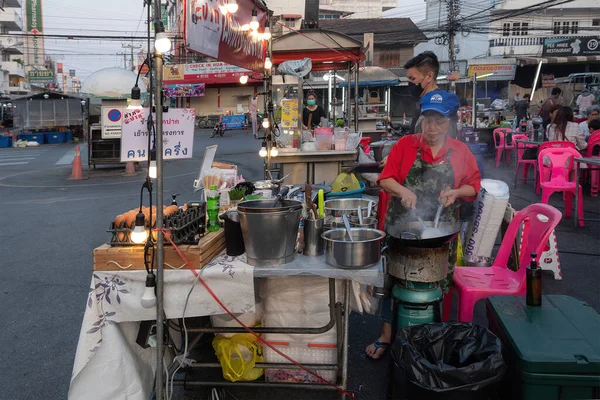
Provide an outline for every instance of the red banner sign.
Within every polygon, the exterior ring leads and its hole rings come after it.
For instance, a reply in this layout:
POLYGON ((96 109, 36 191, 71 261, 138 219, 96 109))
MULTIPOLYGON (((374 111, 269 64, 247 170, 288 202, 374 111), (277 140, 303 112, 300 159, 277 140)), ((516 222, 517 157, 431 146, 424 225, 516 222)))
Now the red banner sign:
POLYGON ((225 7, 227 0, 186 0, 185 11, 185 41, 188 50, 206 55, 220 61, 258 72, 264 72, 264 61, 266 53, 266 42, 261 35, 267 21, 266 11, 256 6, 253 0, 237 0, 238 10, 233 14, 226 12, 225 7), (250 25, 254 9, 259 25, 258 31, 251 29, 250 25))
POLYGON ((221 62, 209 62, 205 63, 181 64, 168 65, 163 68, 163 79, 165 84, 194 84, 198 83, 213 84, 238 83, 241 76, 251 74, 251 71, 221 62))

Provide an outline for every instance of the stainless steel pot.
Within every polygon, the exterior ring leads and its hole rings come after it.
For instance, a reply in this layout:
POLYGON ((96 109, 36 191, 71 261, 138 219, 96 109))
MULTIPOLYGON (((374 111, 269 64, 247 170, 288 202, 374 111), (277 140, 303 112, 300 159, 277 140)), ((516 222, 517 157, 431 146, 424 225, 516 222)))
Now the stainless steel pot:
POLYGON ((254 200, 239 203, 238 209, 248 264, 258 267, 269 267, 283 265, 294 260, 296 243, 302 209, 302 203, 294 200, 282 200, 277 207, 272 207, 274 200, 254 200))
POLYGON ((361 269, 370 267, 378 263, 381 258, 381 239, 385 238, 385 233, 376 229, 352 228, 351 231, 353 241, 350 241, 345 229, 335 229, 324 232, 322 236, 325 242, 326 254, 326 263, 332 266, 345 269, 361 269))
POLYGON ((345 199, 334 199, 325 201, 324 208, 325 226, 332 229, 340 227, 343 227, 343 221, 342 219, 343 215, 348 215, 350 219, 353 216, 358 217, 358 207, 361 207, 363 216, 365 218, 370 217, 374 202, 370 200, 349 198, 345 199))
POLYGON ((359 219, 356 215, 356 217, 351 217, 350 220, 350 224, 352 227, 363 228, 377 229, 378 224, 378 220, 377 219, 373 217, 369 217, 367 218, 363 217, 363 222, 361 225, 359 219))
POLYGON ((385 247, 382 251, 382 259, 384 280, 384 284, 382 287, 371 285, 367 285, 367 292, 371 297, 378 298, 390 298, 395 280, 388 272, 388 260, 385 247))

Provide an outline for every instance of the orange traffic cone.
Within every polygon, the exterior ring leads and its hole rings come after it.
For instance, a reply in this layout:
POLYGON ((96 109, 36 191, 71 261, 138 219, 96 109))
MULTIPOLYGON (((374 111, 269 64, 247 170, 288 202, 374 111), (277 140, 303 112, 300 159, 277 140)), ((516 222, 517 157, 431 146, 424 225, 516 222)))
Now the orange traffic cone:
POLYGON ((82 180, 84 179, 83 175, 81 158, 80 153, 80 148, 78 144, 76 147, 76 151, 72 166, 71 180, 82 180))
POLYGON ((127 162, 126 163, 126 167, 125 176, 136 176, 135 165, 133 161, 129 161, 127 162))

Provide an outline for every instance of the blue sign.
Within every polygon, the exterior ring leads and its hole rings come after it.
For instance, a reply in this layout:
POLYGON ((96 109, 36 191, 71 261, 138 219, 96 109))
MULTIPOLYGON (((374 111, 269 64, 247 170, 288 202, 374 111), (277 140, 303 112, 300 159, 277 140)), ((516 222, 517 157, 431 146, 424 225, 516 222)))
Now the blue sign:
POLYGON ((117 122, 121 120, 122 116, 122 114, 120 110, 116 109, 113 109, 108 112, 108 119, 112 122, 117 122))

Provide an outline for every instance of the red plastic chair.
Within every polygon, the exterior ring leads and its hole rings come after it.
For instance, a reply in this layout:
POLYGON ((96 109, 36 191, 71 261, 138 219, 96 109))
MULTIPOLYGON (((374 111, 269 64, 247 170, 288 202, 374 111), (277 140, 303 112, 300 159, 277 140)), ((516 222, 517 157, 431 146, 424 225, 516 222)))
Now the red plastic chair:
MULTIPOLYGON (((574 169, 574 164, 573 159, 582 157, 577 150, 570 148, 547 148, 538 153, 538 159, 540 183, 542 191, 542 203, 547 204, 552 194, 556 192, 564 192, 565 210, 565 215, 567 218, 571 217, 572 209, 572 199, 576 189, 576 177, 572 176, 574 169), (544 165, 543 161, 545 157, 549 160, 550 166, 544 165)), ((583 204, 582 187, 579 185, 578 202, 579 218, 583 219, 583 204)), ((584 221, 580 219, 579 225, 584 227, 584 221)))
MULTIPOLYGON (((538 149, 538 154, 543 150, 549 148, 571 148, 576 150, 576 147, 574 143, 569 141, 548 141, 550 142, 545 142, 540 145, 538 149)), ((536 176, 536 194, 540 194, 541 189, 539 177, 536 176)), ((545 180, 548 180, 549 176, 545 176, 545 180)))
POLYGON ((492 267, 456 267, 454 273, 454 287, 458 295, 458 314, 457 321, 462 322, 471 322, 475 304, 480 300, 496 295, 509 296, 522 296, 526 294, 525 272, 530 260, 530 253, 536 253, 538 263, 551 233, 559 222, 562 216, 558 210, 550 205, 539 204, 533 204, 518 212, 511 222, 503 239, 492 267), (519 229, 523 225, 522 237, 527 238, 523 243, 519 261, 519 268, 516 272, 508 269, 508 263, 519 229))
MULTIPOLYGON (((588 141, 588 145, 586 149, 585 157, 600 157, 600 130, 596 130, 598 131, 593 132, 588 141)), ((596 167, 592 168, 588 168, 591 176, 591 196, 596 197, 598 196, 600 180, 600 169, 596 167)))
POLYGON ((527 184, 526 183, 529 167, 531 166, 533 167, 534 177, 537 176, 537 160, 523 159, 523 156, 527 148, 533 148, 538 147, 533 145, 524 145, 516 143, 517 140, 528 140, 529 136, 525 134, 518 134, 512 136, 513 142, 515 146, 517 159, 516 170, 516 176, 518 176, 519 168, 522 165, 522 174, 523 184, 527 184))
POLYGON ((514 141, 512 141, 510 145, 507 144, 505 139, 507 133, 511 133, 513 129, 507 128, 498 128, 493 131, 493 136, 496 153, 495 160, 496 158, 496 167, 499 167, 501 159, 503 152, 507 153, 506 154, 506 162, 510 164, 510 153, 515 150, 514 141))

